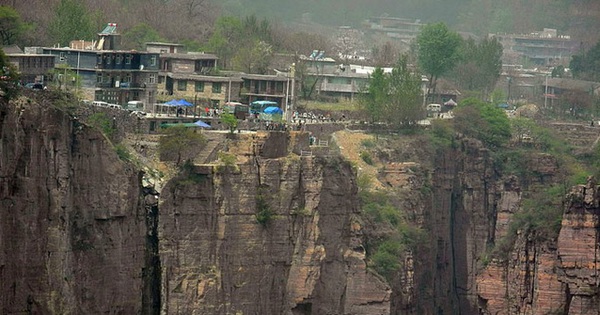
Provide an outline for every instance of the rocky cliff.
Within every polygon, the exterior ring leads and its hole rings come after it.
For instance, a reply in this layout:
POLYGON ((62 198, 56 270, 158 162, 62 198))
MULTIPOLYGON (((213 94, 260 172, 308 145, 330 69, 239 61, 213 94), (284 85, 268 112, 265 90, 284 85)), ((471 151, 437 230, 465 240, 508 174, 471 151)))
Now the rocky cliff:
POLYGON ((142 294, 146 227, 144 221, 145 215, 138 171, 129 165, 121 162, 111 145, 101 133, 86 126, 52 105, 55 100, 51 99, 41 105, 27 98, 22 98, 10 104, 0 102, 0 313, 6 314, 135 314, 142 311, 142 294))
POLYGON ((212 149, 228 152, 236 161, 210 161, 216 154, 208 153, 201 159, 209 164, 196 165, 171 179, 159 192, 141 185, 143 173, 123 157, 105 136, 76 118, 72 101, 48 92, 42 100, 23 97, 9 104, 0 102, 0 313, 6 314, 468 314, 598 314, 600 297, 600 201, 599 188, 593 181, 573 189, 566 200, 560 233, 556 239, 542 240, 525 230, 520 231, 503 259, 488 259, 487 251, 512 231, 509 227, 530 189, 558 181, 559 164, 548 154, 528 155, 528 168, 532 175, 524 181, 497 171, 491 153, 475 140, 459 137, 453 140, 454 145, 438 152, 421 152, 418 161, 406 150, 424 150, 424 143, 415 143, 400 150, 387 150, 377 157, 386 164, 376 172, 382 189, 393 189, 407 218, 426 233, 426 241, 398 256, 401 267, 390 284, 367 268, 368 251, 365 240, 381 231, 369 231, 358 201, 355 168, 324 148, 304 156, 308 141, 306 133, 273 132, 231 136, 212 149))
POLYGON ((159 195, 153 189, 141 187, 142 174, 131 164, 121 159, 109 139, 68 113, 76 110, 74 101, 49 93, 40 102, 24 97, 0 107, 0 309, 3 314, 347 314, 389 314, 391 290, 385 282, 366 268, 354 172, 349 163, 334 157, 287 157, 289 152, 302 149, 297 141, 307 142, 306 135, 296 140, 287 133, 275 132, 252 139, 230 139, 231 151, 239 155, 237 164, 199 166, 171 180, 159 195), (65 105, 59 110, 54 103, 65 105))
POLYGON ((483 314, 600 314, 600 227, 599 186, 590 180, 587 185, 577 186, 569 193, 561 225, 561 229, 557 240, 549 242, 537 242, 528 232, 520 234, 513 249, 509 254, 507 261, 494 261, 479 275, 477 283, 483 314))
MULTIPOLYGON (((348 163, 336 158, 286 156, 277 158, 262 158, 250 146, 244 147, 248 140, 240 139, 230 143, 240 158, 247 156, 246 161, 235 166, 211 165, 196 168, 193 173, 185 176, 194 176, 196 181, 190 182, 183 178, 175 179, 162 191, 159 221, 160 254, 163 274, 163 314, 389 314, 390 289, 384 282, 366 269, 364 249, 361 238, 361 222, 354 180, 354 172, 348 163)), ((271 148, 280 148, 287 140, 284 133, 273 132, 265 141, 271 148)), ((265 147, 262 152, 278 153, 265 147)))

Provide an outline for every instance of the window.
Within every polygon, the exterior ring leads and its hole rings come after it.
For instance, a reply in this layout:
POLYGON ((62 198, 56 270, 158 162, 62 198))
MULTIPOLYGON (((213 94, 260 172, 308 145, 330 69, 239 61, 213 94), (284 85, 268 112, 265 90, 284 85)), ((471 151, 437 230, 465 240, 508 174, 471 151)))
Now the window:
POLYGON ((111 63, 111 56, 109 55, 104 55, 104 57, 106 60, 106 65, 110 65, 111 63))
POLYGON ((284 89, 284 85, 282 81, 278 81, 277 83, 276 81, 276 88, 275 86, 276 92, 282 93, 284 89))
POLYGON ((347 85, 351 85, 352 84, 352 80, 351 79, 347 79, 346 82, 347 85))
POLYGON ((333 78, 327 78, 327 83, 333 83, 333 78))
POLYGON ((264 92, 267 91, 267 82, 265 81, 259 81, 259 90, 260 92, 264 92))
POLYGON ((156 55, 152 55, 150 59, 150 65, 152 66, 156 66, 157 62, 157 58, 156 55))
POLYGON ((178 92, 179 91, 186 91, 187 89, 187 81, 185 80, 178 80, 177 85, 178 92))
POLYGON ((128 72, 124 78, 123 77, 123 82, 131 82, 131 74, 129 73, 128 72))
POLYGON ((102 78, 102 73, 97 73, 97 83, 102 83, 102 82, 103 76, 102 78))
POLYGON ((152 84, 156 83, 156 78, 155 74, 150 74, 148 79, 148 83, 152 84))
POLYGON ((204 82, 197 82, 199 81, 195 82, 195 91, 198 92, 204 92, 204 82))
POLYGON ((119 53, 116 57, 116 64, 121 64, 122 59, 122 55, 120 54, 119 53))
POLYGON ((60 52, 60 57, 59 55, 60 61, 65 61, 66 59, 65 52, 60 52))
POLYGON ((212 92, 215 93, 221 93, 221 88, 222 84, 218 82, 213 82, 212 85, 212 92))
POLYGON ((131 54, 127 54, 125 58, 125 62, 127 65, 131 64, 132 59, 132 55, 131 54))

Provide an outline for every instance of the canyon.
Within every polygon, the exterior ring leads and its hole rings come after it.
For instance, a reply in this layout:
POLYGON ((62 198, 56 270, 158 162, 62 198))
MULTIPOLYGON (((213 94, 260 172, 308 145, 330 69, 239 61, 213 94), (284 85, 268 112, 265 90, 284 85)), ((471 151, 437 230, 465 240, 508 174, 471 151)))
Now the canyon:
MULTIPOLYGON (((495 168, 494 157, 479 141, 456 135, 453 146, 428 150, 420 138, 407 139, 405 145, 379 151, 376 160, 383 166, 373 172, 379 189, 395 193, 411 225, 418 226, 427 236, 421 246, 409 247, 397 258, 399 266, 391 281, 374 272, 369 260, 369 244, 383 232, 362 213, 357 173, 370 167, 351 155, 348 139, 364 132, 334 127, 308 126, 318 138, 336 142, 340 148, 309 148, 307 131, 242 133, 215 137, 200 161, 183 172, 170 174, 161 185, 148 185, 148 169, 135 160, 122 159, 111 140, 87 124, 77 103, 63 108, 55 103, 74 101, 48 97, 23 96, 9 102, 0 101, 0 309, 3 314, 485 314, 600 314, 600 189, 594 178, 565 192, 560 232, 555 239, 541 239, 526 230, 517 230, 513 244, 500 258, 487 254, 512 230, 508 227, 531 190, 560 181, 561 166, 552 155, 541 153, 528 156, 527 164, 533 176, 524 181, 495 168), (217 151, 236 157, 230 165, 217 157, 217 151)), ((140 137, 123 126, 116 135, 121 139, 140 137)))

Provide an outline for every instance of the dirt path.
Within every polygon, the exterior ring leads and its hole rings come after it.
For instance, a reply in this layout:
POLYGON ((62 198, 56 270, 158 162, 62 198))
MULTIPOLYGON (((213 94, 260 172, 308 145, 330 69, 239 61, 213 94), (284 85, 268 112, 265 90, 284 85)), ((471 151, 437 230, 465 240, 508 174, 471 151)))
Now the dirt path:
POLYGON ((374 136, 360 132, 356 132, 347 130, 341 130, 333 134, 333 137, 338 145, 342 156, 351 161, 358 167, 358 175, 367 174, 372 180, 372 188, 378 189, 384 186, 377 180, 378 168, 368 164, 360 157, 360 153, 364 150, 362 143, 365 140, 374 140, 374 136))

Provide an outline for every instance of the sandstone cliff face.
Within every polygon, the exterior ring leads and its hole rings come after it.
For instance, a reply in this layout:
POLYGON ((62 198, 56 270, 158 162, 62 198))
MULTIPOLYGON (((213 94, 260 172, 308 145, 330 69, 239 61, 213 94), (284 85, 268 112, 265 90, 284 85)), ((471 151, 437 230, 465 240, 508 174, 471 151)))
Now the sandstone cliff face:
POLYGON ((478 290, 482 304, 482 313, 487 314, 600 314, 600 227, 599 186, 592 181, 585 185, 581 185, 574 188, 568 196, 558 241, 549 244, 536 242, 524 233, 519 237, 507 262, 494 261, 482 272, 478 279, 478 290))
MULTIPOLYGON (((181 185, 175 179, 162 191, 159 220, 160 250, 163 280, 162 314, 389 314, 390 289, 384 282, 366 270, 364 250, 361 239, 361 226, 353 172, 349 164, 338 159, 310 157, 264 158, 252 154, 253 149, 248 149, 249 159, 237 169, 215 166, 200 167, 196 171, 199 183, 181 185), (271 211, 271 217, 262 224, 257 222, 256 214, 261 211, 271 211)), ((275 132, 270 142, 280 138, 275 132)), ((238 149, 244 145, 234 144, 238 149)))
POLYGON ((0 113, 0 314, 372 314, 389 314, 391 288, 366 268, 354 174, 349 164, 340 160, 310 157, 280 158, 303 148, 306 136, 294 141, 282 133, 273 133, 273 139, 262 139, 260 148, 250 142, 233 143, 231 150, 242 155, 239 167, 200 166, 191 180, 174 179, 166 186, 158 200, 155 190, 141 187, 141 174, 130 165, 120 160, 111 144, 102 135, 60 110, 23 99, 10 105, 1 104, 0 113), (272 213, 264 225, 257 222, 256 213, 267 208, 272 213))
POLYGON ((135 314, 142 311, 142 270, 144 263, 145 212, 141 202, 138 172, 119 161, 115 152, 100 134, 50 106, 41 106, 22 99, 10 105, 0 103, 0 313, 5 314, 135 314))

